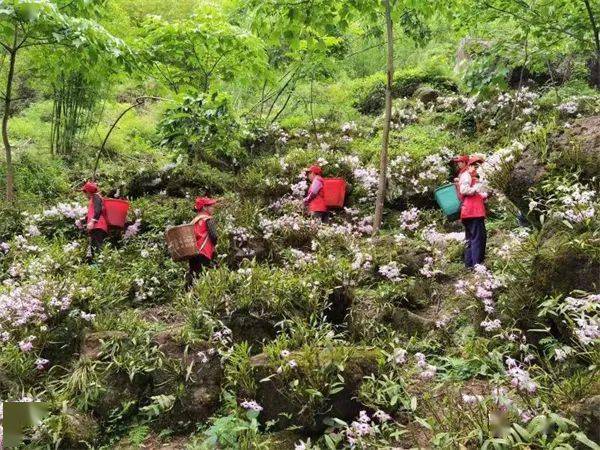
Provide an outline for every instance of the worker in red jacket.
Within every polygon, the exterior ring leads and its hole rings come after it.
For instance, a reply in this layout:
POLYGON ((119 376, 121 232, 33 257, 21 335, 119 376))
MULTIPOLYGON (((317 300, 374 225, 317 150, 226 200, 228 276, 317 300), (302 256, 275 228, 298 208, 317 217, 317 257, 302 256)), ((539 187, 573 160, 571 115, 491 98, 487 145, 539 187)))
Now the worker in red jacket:
POLYGON ((311 165, 308 170, 308 178, 311 183, 307 195, 304 199, 304 203, 307 207, 311 215, 318 218, 323 222, 327 222, 329 218, 327 206, 325 200, 323 186, 324 188, 324 183, 322 175, 322 169, 316 165, 311 165))
POLYGON ((104 212, 104 203, 99 191, 97 184, 93 182, 86 182, 82 188, 82 190, 88 199, 88 209, 85 221, 87 230, 89 235, 90 243, 88 250, 87 257, 89 261, 93 260, 95 256, 101 249, 105 240, 108 235, 108 224, 104 212))
POLYGON ((217 235, 215 223, 212 217, 214 210, 214 206, 217 202, 213 199, 205 197, 198 197, 195 201, 195 209, 197 216, 193 219, 194 229, 198 254, 189 260, 189 270, 186 279, 186 287, 189 288, 193 285, 194 280, 201 272, 205 268, 212 266, 217 242, 217 235))
POLYGON ((460 217, 465 229, 465 236, 466 246, 464 259, 466 267, 471 268, 476 265, 484 263, 486 246, 487 234, 485 225, 486 211, 485 203, 487 199, 488 195, 484 185, 479 181, 479 177, 477 171, 483 160, 481 157, 473 156, 468 160, 468 167, 460 173, 458 182, 459 188, 459 197, 461 200, 461 208, 460 217))

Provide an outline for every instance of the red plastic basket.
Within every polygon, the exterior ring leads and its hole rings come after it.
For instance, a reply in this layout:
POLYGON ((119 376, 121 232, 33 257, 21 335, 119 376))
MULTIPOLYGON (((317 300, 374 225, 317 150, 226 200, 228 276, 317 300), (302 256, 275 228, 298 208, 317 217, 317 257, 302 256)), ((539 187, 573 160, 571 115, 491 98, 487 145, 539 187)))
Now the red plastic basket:
POLYGON ((346 194, 346 189, 347 185, 345 180, 341 178, 323 178, 324 185, 323 186, 324 196, 325 202, 328 207, 335 208, 342 208, 344 205, 346 194))
POLYGON ((130 205, 128 201, 119 199, 104 199, 105 216, 109 226, 119 228, 124 228, 127 218, 128 211, 130 205))

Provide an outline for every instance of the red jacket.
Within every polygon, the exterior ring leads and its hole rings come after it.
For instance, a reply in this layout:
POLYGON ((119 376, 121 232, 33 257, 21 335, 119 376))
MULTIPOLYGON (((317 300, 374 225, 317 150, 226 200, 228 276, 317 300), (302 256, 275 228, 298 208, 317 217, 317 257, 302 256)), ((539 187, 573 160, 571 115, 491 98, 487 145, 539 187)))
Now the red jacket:
POLYGON ((309 189, 308 195, 310 199, 308 202, 308 208, 310 212, 327 212, 328 210, 327 205, 325 201, 324 194, 324 182, 321 176, 317 175, 313 180, 309 189), (315 194, 314 190, 320 185, 319 189, 315 194))
MULTIPOLYGON (((466 195, 461 194, 459 189, 459 199, 462 201, 460 217, 461 220, 467 219, 478 218, 485 218, 486 216, 485 198, 481 194, 477 193, 466 195)), ((477 179, 472 176, 471 179, 471 187, 477 183, 477 179)))
POLYGON ((89 200, 88 206, 87 219, 87 223, 90 223, 95 217, 98 221, 93 224, 93 229, 99 229, 108 232, 108 224, 106 220, 104 208, 104 203, 102 197, 98 194, 94 194, 89 200), (95 206, 95 199, 100 199, 101 211, 99 215, 97 213, 97 209, 95 206))
POLYGON ((204 213, 198 215, 194 221, 194 230, 196 238, 197 243, 196 244, 199 251, 199 254, 204 256, 209 259, 212 259, 215 251, 215 246, 210 237, 208 228, 207 221, 213 217, 208 214, 204 213))

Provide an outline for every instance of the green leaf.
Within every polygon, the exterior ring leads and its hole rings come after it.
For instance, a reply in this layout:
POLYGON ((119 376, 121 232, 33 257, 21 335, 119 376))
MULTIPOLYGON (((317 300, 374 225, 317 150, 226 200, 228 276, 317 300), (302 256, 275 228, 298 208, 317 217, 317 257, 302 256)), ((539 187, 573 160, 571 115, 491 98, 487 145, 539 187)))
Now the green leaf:
POLYGON ((589 447, 590 449, 595 450, 600 450, 600 445, 592 441, 582 432, 576 432, 575 434, 575 438, 581 443, 589 447))

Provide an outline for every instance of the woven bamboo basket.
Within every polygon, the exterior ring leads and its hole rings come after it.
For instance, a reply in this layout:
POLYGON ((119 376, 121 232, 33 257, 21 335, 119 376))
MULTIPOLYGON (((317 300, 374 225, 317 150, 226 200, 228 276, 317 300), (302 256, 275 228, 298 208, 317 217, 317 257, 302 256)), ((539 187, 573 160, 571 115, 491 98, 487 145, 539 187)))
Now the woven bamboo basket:
POLYGON ((198 255, 198 250, 196 244, 196 239, 193 224, 185 224, 183 225, 171 227, 166 230, 165 237, 169 253, 174 261, 181 261, 186 260, 198 255))

